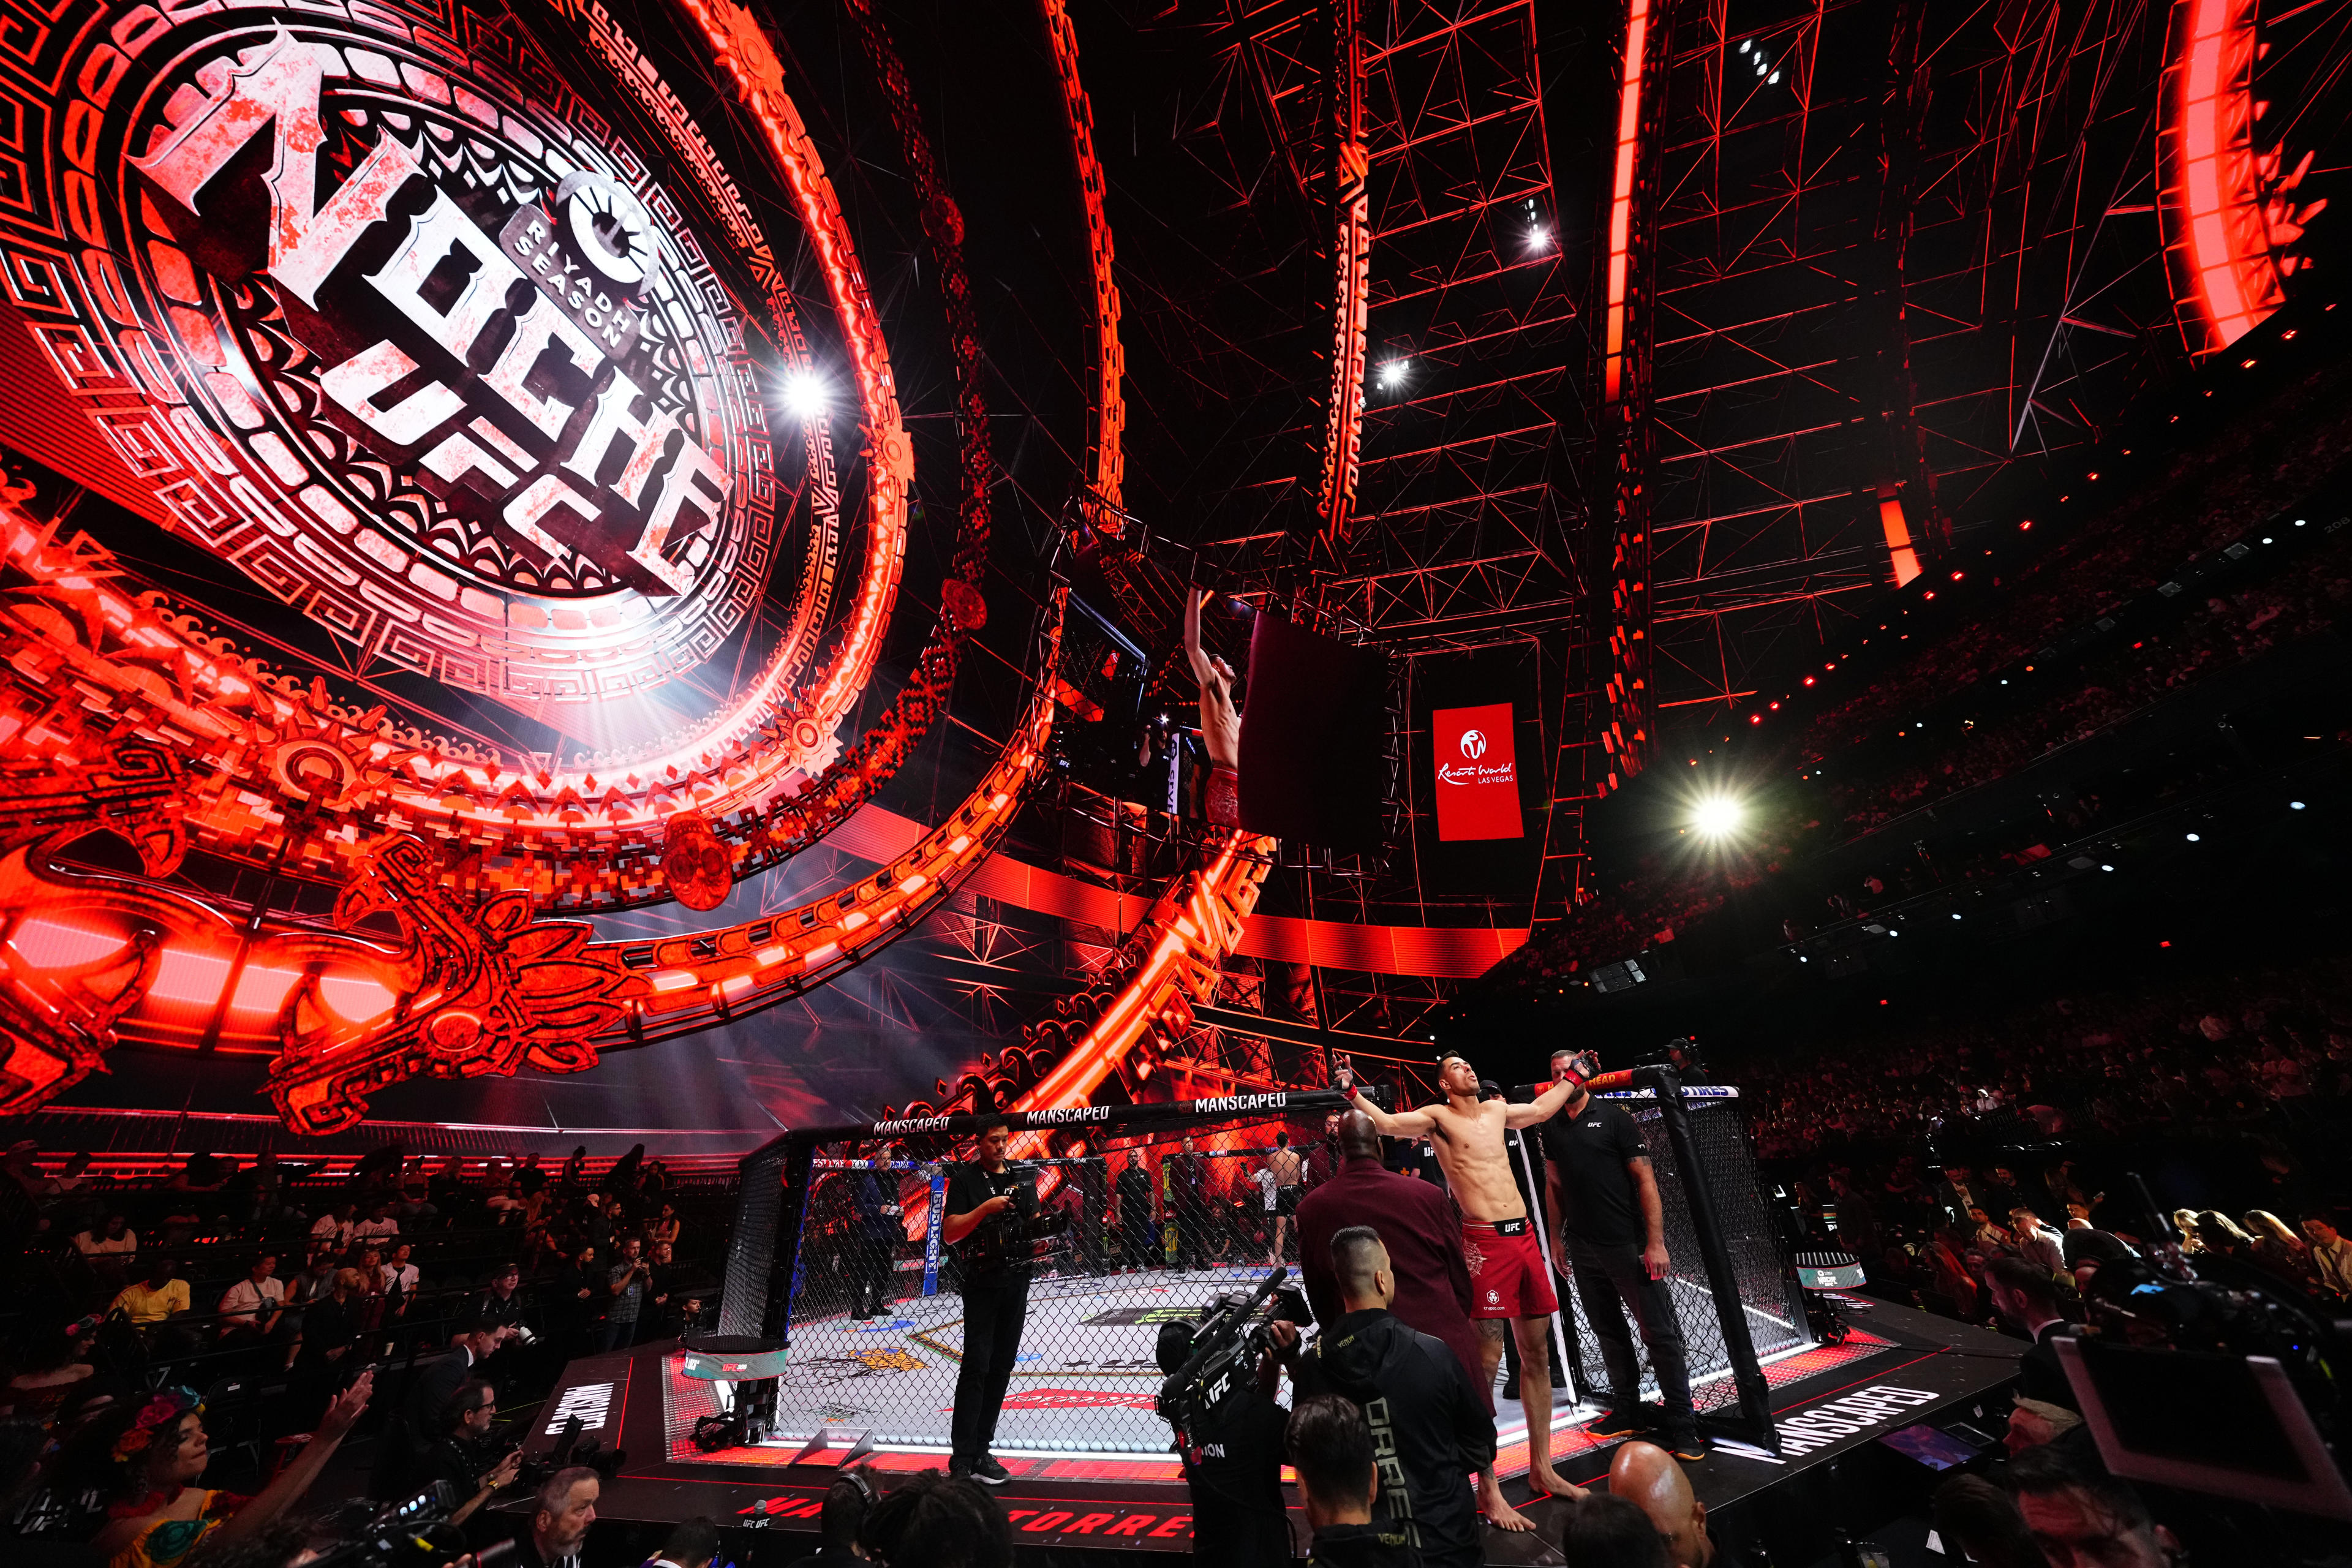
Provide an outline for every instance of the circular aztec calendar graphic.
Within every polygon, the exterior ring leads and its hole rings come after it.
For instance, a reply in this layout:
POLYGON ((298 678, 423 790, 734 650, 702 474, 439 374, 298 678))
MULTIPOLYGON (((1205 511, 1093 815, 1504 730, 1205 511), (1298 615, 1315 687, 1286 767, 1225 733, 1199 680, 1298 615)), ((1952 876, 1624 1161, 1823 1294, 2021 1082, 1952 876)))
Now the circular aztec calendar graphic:
POLYGON ((394 10, 251 12, 119 4, 67 5, 52 35, 58 110, 19 121, 47 125, 56 206, 44 225, 0 206, 0 248, 46 348, 134 470, 152 482, 180 532, 363 650, 459 689, 530 700, 586 700, 643 689, 703 660, 741 624, 767 585, 777 531, 769 442, 740 321, 712 270, 710 237, 689 233, 642 159, 541 60, 503 58, 488 19, 436 12, 471 26, 466 45, 394 10))

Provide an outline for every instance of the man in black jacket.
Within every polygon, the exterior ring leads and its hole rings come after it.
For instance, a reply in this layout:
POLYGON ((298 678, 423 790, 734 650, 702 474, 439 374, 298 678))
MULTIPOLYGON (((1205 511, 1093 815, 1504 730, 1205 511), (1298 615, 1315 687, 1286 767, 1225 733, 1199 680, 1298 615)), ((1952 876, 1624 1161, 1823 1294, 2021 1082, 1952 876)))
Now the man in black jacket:
POLYGON ((1495 1422, 1456 1354, 1444 1342, 1410 1329, 1388 1312, 1396 1289, 1389 1257, 1373 1227, 1359 1226, 1338 1232, 1328 1245, 1346 1311, 1296 1363, 1293 1377, 1302 1397, 1336 1393, 1361 1406, 1371 1432, 1379 1473, 1379 1519, 1400 1525, 1431 1568, 1476 1568, 1485 1562, 1471 1474, 1492 1464, 1496 1451, 1495 1422))
POLYGON ((1336 1394, 1301 1400, 1287 1426, 1286 1446, 1297 1476, 1304 1511, 1313 1533, 1307 1568, 1420 1568, 1422 1560, 1397 1522, 1372 1517, 1380 1488, 1370 1430, 1360 1408, 1336 1394))

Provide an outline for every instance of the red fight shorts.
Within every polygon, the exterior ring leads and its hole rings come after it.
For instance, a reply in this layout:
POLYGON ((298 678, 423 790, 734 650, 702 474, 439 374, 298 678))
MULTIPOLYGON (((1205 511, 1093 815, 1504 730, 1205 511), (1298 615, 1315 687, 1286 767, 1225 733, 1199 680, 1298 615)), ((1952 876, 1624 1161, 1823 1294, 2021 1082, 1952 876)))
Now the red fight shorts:
POLYGON ((1557 1310, 1557 1300, 1550 1280, 1550 1270, 1530 1221, 1521 1218, 1492 1224, 1463 1222, 1462 1243, 1472 1288, 1472 1319, 1513 1319, 1548 1315, 1557 1310))
POLYGON ((1241 826, 1238 810, 1238 776, 1235 770, 1214 765, 1205 786, 1203 808, 1207 818, 1213 825, 1224 827, 1241 826))

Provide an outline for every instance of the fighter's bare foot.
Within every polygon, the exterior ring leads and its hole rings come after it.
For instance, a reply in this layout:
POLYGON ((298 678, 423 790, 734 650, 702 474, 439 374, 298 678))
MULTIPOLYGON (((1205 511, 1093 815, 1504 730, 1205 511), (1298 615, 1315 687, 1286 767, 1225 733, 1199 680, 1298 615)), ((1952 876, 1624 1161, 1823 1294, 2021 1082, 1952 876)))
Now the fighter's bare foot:
POLYGON ((1498 1483, 1489 1478, 1481 1486, 1481 1508, 1491 1526, 1507 1532, 1532 1532, 1536 1528, 1534 1522, 1511 1506, 1504 1497, 1498 1483))
POLYGON ((1536 1490, 1554 1498, 1571 1501, 1580 1500, 1588 1495, 1587 1489, 1568 1481, 1555 1470, 1546 1468, 1530 1469, 1529 1483, 1536 1490))

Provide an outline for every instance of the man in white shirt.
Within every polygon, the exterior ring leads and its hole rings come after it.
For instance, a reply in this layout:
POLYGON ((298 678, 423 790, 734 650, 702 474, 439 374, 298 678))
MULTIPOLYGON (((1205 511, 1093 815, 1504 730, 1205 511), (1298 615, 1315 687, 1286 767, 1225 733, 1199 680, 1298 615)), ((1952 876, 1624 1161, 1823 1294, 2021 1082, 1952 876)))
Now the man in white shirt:
POLYGON ((2309 1242, 2312 1260, 2322 1288, 2340 1297, 2352 1298, 2352 1241, 2347 1241, 2330 1218, 2315 1215, 2304 1218, 2300 1226, 2309 1242))
POLYGON ((357 1205, 346 1201, 328 1213, 322 1214, 311 1226, 310 1234, 314 1240, 331 1241, 337 1251, 344 1250, 350 1244, 357 1205))
POLYGON ((379 1202, 371 1211, 369 1216, 351 1226, 349 1238, 360 1241, 387 1239, 397 1236, 399 1231, 398 1221, 391 1216, 390 1202, 379 1202))
POLYGON ((2063 1258, 2063 1238, 2060 1233, 2049 1227, 2032 1208, 2021 1205, 2011 1210, 2012 1232, 2012 1248, 2018 1256, 2040 1268, 2054 1278, 2066 1272, 2063 1258))
POLYGON ((401 1242, 392 1247, 388 1259, 379 1267, 386 1295, 398 1294, 404 1298, 413 1297, 418 1286, 421 1271, 412 1263, 413 1244, 401 1242))
POLYGON ((264 1339, 272 1335, 281 1322, 285 1290, 284 1282, 274 1277, 278 1258, 274 1254, 263 1251, 251 1259, 247 1277, 232 1284, 220 1299, 223 1342, 264 1339))

